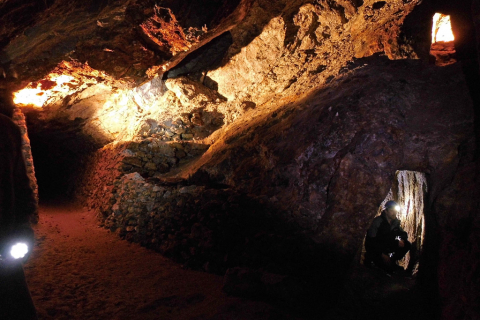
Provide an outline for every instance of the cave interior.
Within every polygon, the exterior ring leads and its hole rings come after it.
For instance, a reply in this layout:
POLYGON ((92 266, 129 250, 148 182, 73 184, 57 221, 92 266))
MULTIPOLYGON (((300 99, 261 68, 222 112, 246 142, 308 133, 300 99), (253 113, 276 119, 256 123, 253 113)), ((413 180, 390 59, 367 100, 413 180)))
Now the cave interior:
POLYGON ((11 95, 16 106, 16 122, 25 129, 25 158, 40 205, 60 202, 79 203, 97 214, 98 224, 125 240, 138 243, 192 269, 224 276, 225 293, 284 306, 306 318, 322 315, 325 319, 375 319, 397 307, 391 319, 477 319, 480 315, 480 69, 479 65, 480 1, 433 0, 292 0, 220 0, 210 1, 94 0, 80 1, 52 0, 0 0, 0 89, 11 95), (363 265, 364 237, 371 222, 381 211, 385 202, 393 199, 402 205, 399 217, 414 247, 401 264, 410 276, 391 279, 363 265))

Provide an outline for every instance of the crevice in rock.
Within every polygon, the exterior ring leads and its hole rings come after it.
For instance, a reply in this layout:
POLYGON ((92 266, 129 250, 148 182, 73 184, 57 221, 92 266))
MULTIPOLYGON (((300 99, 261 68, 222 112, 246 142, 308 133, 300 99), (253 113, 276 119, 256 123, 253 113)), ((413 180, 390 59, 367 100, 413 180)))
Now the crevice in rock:
POLYGON ((383 8, 386 4, 386 1, 377 1, 379 2, 375 2, 372 6, 373 9, 376 10, 383 8))
MULTIPOLYGON (((400 211, 396 218, 400 219, 402 228, 408 233, 408 239, 412 244, 412 249, 407 254, 399 263, 407 272, 414 275, 418 273, 419 267, 420 257, 422 253, 425 234, 424 202, 427 196, 427 180, 424 173, 404 170, 400 170, 395 173, 395 179, 389 192, 379 207, 377 215, 381 214, 386 202, 392 200, 396 201, 400 206, 400 211)), ((362 244, 362 252, 359 263, 363 263, 365 248, 362 244)))
POLYGON ((163 79, 174 78, 183 75, 188 75, 195 80, 199 81, 203 74, 204 74, 210 70, 221 67, 222 63, 225 63, 224 57, 231 44, 233 43, 231 33, 227 31, 187 56, 177 65, 163 75, 163 79))

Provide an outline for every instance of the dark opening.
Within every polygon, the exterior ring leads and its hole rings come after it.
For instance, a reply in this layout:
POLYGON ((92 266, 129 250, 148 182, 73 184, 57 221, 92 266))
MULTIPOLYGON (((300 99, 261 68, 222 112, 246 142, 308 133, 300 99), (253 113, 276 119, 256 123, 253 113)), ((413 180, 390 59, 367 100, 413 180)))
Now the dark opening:
POLYGON ((28 134, 30 139, 31 148, 35 169, 35 175, 37 179, 39 199, 40 203, 44 203, 71 200, 74 195, 76 182, 79 172, 85 169, 83 167, 84 160, 88 155, 98 147, 80 133, 81 123, 77 121, 66 123, 62 123, 53 121, 47 122, 43 122, 39 120, 39 115, 33 111, 26 114, 28 134))
POLYGON ((376 10, 380 9, 386 5, 386 1, 381 1, 374 3, 372 6, 373 9, 376 10))

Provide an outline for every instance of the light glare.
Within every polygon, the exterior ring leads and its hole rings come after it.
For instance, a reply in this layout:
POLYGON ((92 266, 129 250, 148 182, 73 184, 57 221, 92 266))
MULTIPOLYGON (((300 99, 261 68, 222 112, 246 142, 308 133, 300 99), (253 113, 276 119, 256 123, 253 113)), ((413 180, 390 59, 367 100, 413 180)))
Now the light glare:
POLYGON ((433 18, 432 37, 432 43, 441 42, 439 41, 449 42, 454 40, 454 36, 452 31, 451 24, 450 16, 441 14, 440 13, 436 13, 433 18))
POLYGON ((14 94, 14 103, 17 104, 23 104, 27 105, 31 104, 40 107, 45 103, 48 98, 48 96, 45 91, 40 90, 42 89, 32 88, 26 88, 19 91, 14 94))
POLYGON ((24 243, 18 243, 14 245, 13 245, 11 250, 10 252, 11 256, 15 259, 19 259, 25 257, 25 256, 28 252, 28 246, 24 243))
POLYGON ((67 75, 49 74, 45 80, 47 80, 55 82, 55 86, 51 88, 44 90, 40 80, 35 87, 33 83, 31 83, 25 88, 15 93, 14 94, 14 104, 33 105, 38 107, 42 107, 49 98, 53 95, 58 95, 59 93, 68 94, 72 89, 66 83, 72 82, 75 78, 71 76, 67 75))

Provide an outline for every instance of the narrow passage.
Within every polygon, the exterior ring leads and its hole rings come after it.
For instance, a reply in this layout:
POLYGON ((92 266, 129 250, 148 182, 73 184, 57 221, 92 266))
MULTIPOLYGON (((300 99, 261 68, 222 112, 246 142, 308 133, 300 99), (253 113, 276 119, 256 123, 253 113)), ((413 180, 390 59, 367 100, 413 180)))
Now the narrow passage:
POLYGON ((50 319, 130 319, 173 319, 177 320, 186 319, 296 319, 265 303, 246 300, 227 296, 222 290, 223 277, 206 273, 183 269, 182 266, 152 251, 120 239, 117 235, 97 226, 97 221, 93 212, 68 205, 55 206, 49 205, 40 208, 40 223, 34 227, 36 234, 36 243, 33 254, 25 266, 26 277, 41 320, 50 319))

